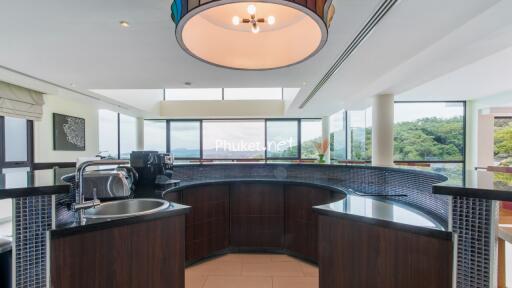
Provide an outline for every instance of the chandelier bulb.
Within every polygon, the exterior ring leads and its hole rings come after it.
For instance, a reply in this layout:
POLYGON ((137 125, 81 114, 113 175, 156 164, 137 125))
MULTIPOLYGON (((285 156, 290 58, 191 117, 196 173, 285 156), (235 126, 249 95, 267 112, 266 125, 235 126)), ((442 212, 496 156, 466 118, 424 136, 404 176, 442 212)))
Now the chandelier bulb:
POLYGON ((251 29, 252 33, 257 34, 260 30, 259 26, 255 25, 256 26, 252 26, 251 29))
POLYGON ((268 24, 271 25, 275 24, 275 22, 276 20, 274 16, 268 16, 267 21, 268 24))
POLYGON ((232 24, 236 26, 240 24, 240 18, 237 16, 233 16, 232 20, 232 24))
POLYGON ((255 15, 256 11, 256 9, 255 5, 251 4, 247 7, 247 12, 251 15, 255 15))

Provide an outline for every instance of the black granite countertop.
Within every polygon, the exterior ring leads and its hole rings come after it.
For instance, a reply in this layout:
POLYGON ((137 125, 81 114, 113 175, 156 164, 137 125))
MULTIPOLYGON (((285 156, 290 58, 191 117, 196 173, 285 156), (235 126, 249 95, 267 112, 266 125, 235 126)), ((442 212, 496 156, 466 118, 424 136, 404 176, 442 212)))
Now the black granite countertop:
POLYGON ((61 194, 68 193, 71 186, 60 179, 65 174, 73 173, 76 169, 72 168, 55 168, 53 169, 39 170, 28 172, 13 172, 5 174, 0 174, 0 199, 24 197, 43 195, 61 194))
POLYGON ((325 189, 344 194, 344 199, 329 204, 313 207, 317 213, 349 218, 355 220, 394 228, 445 239, 451 239, 452 233, 447 231, 447 227, 445 227, 428 214, 428 212, 423 212, 410 206, 396 200, 405 196, 398 194, 393 196, 389 195, 370 194, 360 193, 344 186, 342 181, 331 179, 307 179, 309 180, 289 178, 284 179, 266 178, 257 178, 246 177, 242 178, 218 179, 210 179, 180 182, 178 186, 159 189, 159 192, 163 195, 170 193, 180 191, 187 188, 211 184, 219 184, 237 182, 259 182, 304 185, 308 185, 325 189))
POLYGON ((53 239, 60 237, 86 232, 89 232, 137 223, 144 222, 171 216, 185 214, 190 211, 191 207, 175 203, 170 203, 170 206, 164 210, 153 213, 143 215, 113 219, 96 219, 86 220, 86 224, 81 224, 71 221, 64 223, 57 223, 55 228, 50 230, 50 237, 53 239))
POLYGON ((444 185, 443 183, 437 184, 433 186, 433 193, 437 194, 455 196, 461 196, 465 197, 487 199, 491 200, 512 201, 512 174, 506 173, 468 170, 466 173, 466 180, 464 185, 458 186, 444 185))

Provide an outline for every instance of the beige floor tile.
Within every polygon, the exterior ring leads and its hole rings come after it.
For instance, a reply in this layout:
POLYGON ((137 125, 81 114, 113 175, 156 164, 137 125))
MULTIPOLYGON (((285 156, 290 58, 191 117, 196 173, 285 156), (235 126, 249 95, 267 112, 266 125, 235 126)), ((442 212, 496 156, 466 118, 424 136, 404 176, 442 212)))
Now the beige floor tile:
POLYGON ((292 262, 270 262, 268 263, 244 263, 242 273, 243 276, 298 276, 300 277, 304 275, 302 271, 302 266, 300 263, 292 262))
POLYGON ((317 266, 304 262, 302 262, 302 270, 304 274, 304 276, 309 277, 318 277, 319 275, 319 271, 317 266))
POLYGON ((272 262, 272 256, 275 256, 271 254, 241 254, 242 256, 242 263, 267 263, 272 262))
POLYGON ((299 261, 295 258, 291 257, 287 255, 279 254, 270 255, 273 262, 294 262, 299 261))
POLYGON ((235 262, 242 263, 242 260, 243 254, 233 253, 232 254, 228 254, 221 256, 218 257, 210 261, 223 262, 235 262))
POLYGON ((228 275, 232 276, 241 275, 242 267, 242 263, 225 261, 224 262, 220 261, 209 261, 187 268, 187 272, 193 274, 197 274, 209 276, 212 275, 228 275))
POLYGON ((185 288, 203 288, 204 285, 208 277, 200 274, 194 274, 189 272, 185 272, 185 288))
POLYGON ((254 277, 232 276, 209 276, 203 288, 272 288, 272 284, 273 280, 271 277, 254 277))
POLYGON ((318 288, 319 286, 319 282, 318 278, 314 277, 274 277, 273 282, 273 288, 318 288))

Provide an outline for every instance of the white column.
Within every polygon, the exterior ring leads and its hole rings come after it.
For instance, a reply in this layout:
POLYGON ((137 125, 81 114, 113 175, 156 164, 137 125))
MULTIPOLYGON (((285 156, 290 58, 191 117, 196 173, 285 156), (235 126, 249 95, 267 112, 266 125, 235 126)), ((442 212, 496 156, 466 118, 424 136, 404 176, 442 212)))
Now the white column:
POLYGON ((372 166, 393 166, 393 153, 394 137, 393 133, 394 115, 394 95, 390 94, 386 94, 382 95, 378 95, 373 99, 372 110, 372 166))
MULTIPOLYGON (((330 147, 330 117, 328 116, 324 116, 322 119, 322 139, 327 139, 328 143, 328 147, 330 147)), ((330 162, 330 149, 327 149, 327 150, 324 156, 325 162, 325 163, 329 164, 330 162)))

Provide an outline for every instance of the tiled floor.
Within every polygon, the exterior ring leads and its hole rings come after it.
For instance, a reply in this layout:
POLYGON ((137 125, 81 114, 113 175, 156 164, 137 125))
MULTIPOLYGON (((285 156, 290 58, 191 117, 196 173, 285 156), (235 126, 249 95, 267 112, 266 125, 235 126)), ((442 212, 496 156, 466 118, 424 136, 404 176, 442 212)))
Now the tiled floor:
POLYGON ((190 267, 186 269, 185 287, 188 288, 318 288, 318 268, 315 266, 285 255, 269 254, 228 254, 190 267))

